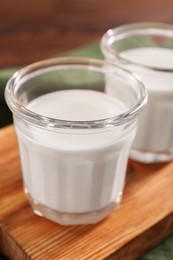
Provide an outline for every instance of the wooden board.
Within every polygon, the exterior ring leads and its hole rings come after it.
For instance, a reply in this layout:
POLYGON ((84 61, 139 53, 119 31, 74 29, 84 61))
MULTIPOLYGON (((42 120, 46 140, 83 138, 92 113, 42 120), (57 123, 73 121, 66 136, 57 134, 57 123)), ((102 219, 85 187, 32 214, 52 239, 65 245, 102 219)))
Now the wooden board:
POLYGON ((12 259, 36 259, 45 260, 49 259, 68 260, 83 260, 87 259, 94 260, 104 259, 133 260, 155 245, 173 232, 173 202, 172 198, 173 192, 173 162, 165 164, 145 165, 130 161, 127 170, 127 180, 122 203, 119 209, 113 213, 107 219, 96 225, 85 225, 64 227, 47 220, 34 214, 24 194, 22 186, 22 179, 16 138, 13 126, 9 126, 0 130, 0 252, 12 259))

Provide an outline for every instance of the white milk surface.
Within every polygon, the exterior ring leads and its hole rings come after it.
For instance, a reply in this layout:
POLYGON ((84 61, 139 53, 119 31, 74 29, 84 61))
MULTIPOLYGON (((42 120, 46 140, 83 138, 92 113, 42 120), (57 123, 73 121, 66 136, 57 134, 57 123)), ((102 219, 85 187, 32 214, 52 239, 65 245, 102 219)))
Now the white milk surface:
MULTIPOLYGON (((61 129, 55 132, 49 130, 45 130, 28 124, 24 124, 15 117, 16 130, 18 135, 25 188, 30 195, 36 202, 56 211, 66 213, 82 213, 96 211, 102 209, 112 203, 116 205, 119 204, 123 188, 126 169, 126 164, 131 144, 135 133, 134 124, 128 129, 121 126, 109 129, 82 129, 78 130, 70 129, 61 129)), ((92 120, 101 119, 114 116, 124 112, 128 109, 125 104, 103 93, 87 90, 64 90, 50 93, 37 98, 30 103, 27 108, 41 115, 64 120, 92 120)))
MULTIPOLYGON (((138 131, 134 142, 133 147, 138 150, 151 152, 155 153, 166 153, 173 152, 173 72, 169 73, 163 72, 156 72, 142 69, 142 67, 137 67, 130 65, 126 66, 132 71, 137 73, 140 77, 147 89, 148 90, 149 98, 147 107, 144 112, 140 117, 138 131)), ((171 69, 173 70, 173 50, 157 47, 149 47, 145 48, 136 48, 123 51, 120 55, 124 58, 143 65, 153 66, 158 68, 171 69)))

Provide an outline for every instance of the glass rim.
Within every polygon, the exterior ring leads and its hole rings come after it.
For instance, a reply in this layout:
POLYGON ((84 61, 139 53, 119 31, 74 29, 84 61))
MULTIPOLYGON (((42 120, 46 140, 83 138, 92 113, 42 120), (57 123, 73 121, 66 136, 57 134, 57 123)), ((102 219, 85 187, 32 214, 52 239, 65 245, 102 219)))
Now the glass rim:
POLYGON ((146 89, 141 80, 133 73, 117 65, 114 65, 110 62, 105 61, 96 59, 88 58, 84 58, 67 57, 63 58, 53 58, 40 61, 31 64, 21 69, 14 74, 8 81, 5 88, 5 98, 6 102, 10 109, 14 114, 19 116, 23 118, 24 120, 40 127, 43 127, 47 129, 63 128, 72 129, 87 129, 108 128, 113 127, 124 124, 132 120, 140 114, 143 110, 147 103, 147 99, 148 97, 146 89), (63 64, 71 67, 74 65, 78 67, 82 65, 87 68, 94 71, 94 68, 99 68, 101 72, 106 73, 104 74, 110 73, 115 76, 118 75, 118 71, 122 72, 135 82, 138 88, 139 92, 139 96, 138 100, 134 106, 129 109, 125 112, 116 116, 95 120, 78 121, 72 120, 65 120, 44 116, 43 116, 28 109, 24 106, 19 103, 15 95, 15 91, 18 85, 24 77, 33 73, 39 70, 47 68, 52 68, 63 64))
POLYGON ((159 36, 160 35, 161 36, 165 35, 168 37, 172 38, 172 42, 173 40, 173 25, 167 24, 168 23, 164 23, 150 22, 138 22, 134 23, 124 24, 114 28, 110 28, 102 37, 100 43, 101 50, 108 55, 115 56, 120 63, 124 65, 131 65, 139 67, 143 69, 158 72, 162 72, 173 73, 173 69, 171 68, 165 68, 154 66, 147 65, 135 62, 123 57, 116 52, 111 46, 111 45, 115 38, 116 36, 116 41, 125 38, 126 36, 139 35, 145 35, 154 33, 159 36))

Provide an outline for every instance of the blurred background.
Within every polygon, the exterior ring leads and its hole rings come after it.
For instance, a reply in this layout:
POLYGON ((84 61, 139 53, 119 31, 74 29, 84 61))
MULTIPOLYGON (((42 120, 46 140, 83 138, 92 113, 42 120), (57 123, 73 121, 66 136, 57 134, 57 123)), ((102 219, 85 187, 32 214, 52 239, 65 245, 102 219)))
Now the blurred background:
MULTIPOLYGON (((5 85, 11 70, 13 73, 13 67, 21 67, 33 62, 51 57, 57 55, 65 53, 67 51, 71 50, 94 43, 98 43, 101 37, 108 29, 122 24, 134 22, 161 22, 173 24, 173 0, 81 0, 0 0, 0 127, 4 126, 12 122, 11 114, 6 105, 3 94, 5 85)), ((1 255, 0 259, 4 259, 1 255)))
POLYGON ((33 62, 62 54, 70 50, 77 49, 82 46, 86 46, 93 43, 99 43, 100 38, 108 29, 122 24, 134 22, 161 22, 173 24, 173 0, 146 0, 142 1, 138 0, 24 0, 0 0, 0 119, 0 127, 8 124, 12 122, 11 114, 6 105, 4 98, 4 88, 7 80, 14 70, 13 67, 21 67, 33 62))
POLYGON ((77 47, 91 43, 99 40, 103 33, 109 28, 125 23, 141 21, 149 21, 173 23, 173 0, 146 0, 142 1, 136 0, 24 0, 0 0, 0 68, 15 66, 22 66, 38 60, 47 58, 77 47))

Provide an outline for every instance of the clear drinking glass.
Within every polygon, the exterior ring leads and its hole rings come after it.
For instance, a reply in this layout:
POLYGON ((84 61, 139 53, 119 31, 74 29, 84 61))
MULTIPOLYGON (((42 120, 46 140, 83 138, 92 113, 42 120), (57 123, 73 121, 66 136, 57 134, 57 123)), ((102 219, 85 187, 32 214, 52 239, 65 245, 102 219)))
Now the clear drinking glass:
POLYGON ((167 24, 153 23, 135 23, 120 26, 116 28, 108 30, 103 36, 101 40, 101 49, 106 59, 124 68, 128 69, 132 72, 138 74, 147 89, 148 95, 148 104, 146 110, 140 117, 138 130, 130 153, 130 157, 136 160, 141 161, 146 163, 168 161, 173 158, 173 26, 167 24))
POLYGON ((24 189, 27 196, 35 213, 63 225, 96 223, 106 217, 119 205, 122 195, 129 151, 136 132, 137 118, 144 108, 147 101, 147 95, 143 84, 130 73, 118 67, 103 61, 80 58, 61 58, 42 61, 28 66, 16 73, 9 81, 6 86, 5 95, 7 103, 13 113, 14 123, 18 139, 23 176, 24 189), (112 97, 112 90, 116 93, 116 97, 112 97))

